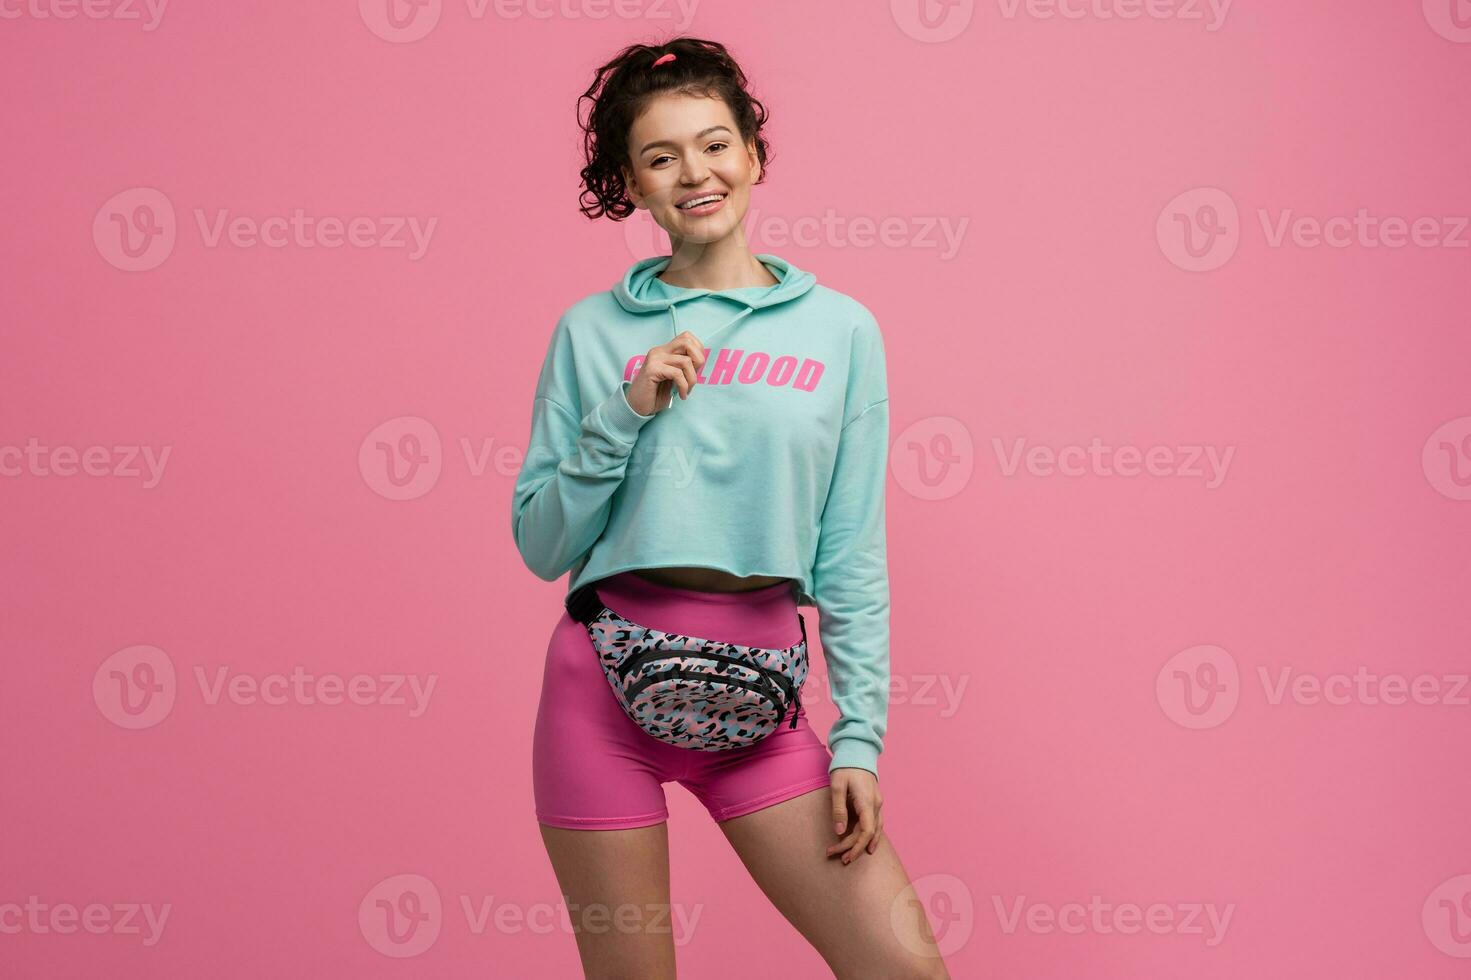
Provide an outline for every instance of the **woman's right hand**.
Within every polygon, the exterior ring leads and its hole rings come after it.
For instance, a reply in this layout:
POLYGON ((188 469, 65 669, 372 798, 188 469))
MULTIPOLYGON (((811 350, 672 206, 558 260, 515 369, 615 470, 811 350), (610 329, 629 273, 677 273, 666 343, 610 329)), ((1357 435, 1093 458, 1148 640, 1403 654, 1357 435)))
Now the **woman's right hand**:
POLYGON ((650 349, 626 393, 629 406, 640 415, 651 416, 673 404, 673 387, 678 387, 682 399, 688 398, 706 361, 706 354, 702 344, 691 332, 685 331, 666 343, 650 349))

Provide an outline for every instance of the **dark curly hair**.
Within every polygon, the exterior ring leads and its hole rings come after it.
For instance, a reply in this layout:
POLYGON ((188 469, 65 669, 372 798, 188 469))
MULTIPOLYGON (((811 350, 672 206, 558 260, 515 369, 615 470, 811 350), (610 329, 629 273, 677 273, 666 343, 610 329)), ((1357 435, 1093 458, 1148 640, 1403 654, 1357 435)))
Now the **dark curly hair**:
POLYGON ((597 71, 594 82, 578 99, 578 122, 583 131, 586 166, 581 170, 582 190, 580 209, 590 220, 605 216, 616 221, 629 217, 636 210, 626 190, 622 167, 632 168, 627 139, 633 122, 655 96, 669 92, 720 98, 727 104, 739 127, 743 144, 753 139, 762 170, 756 183, 764 182, 770 149, 761 131, 767 119, 767 109, 747 91, 747 77, 723 44, 686 36, 655 46, 640 44, 629 45, 597 71), (653 62, 665 54, 675 54, 675 59, 652 69, 653 62), (584 121, 582 110, 584 100, 591 104, 584 121))

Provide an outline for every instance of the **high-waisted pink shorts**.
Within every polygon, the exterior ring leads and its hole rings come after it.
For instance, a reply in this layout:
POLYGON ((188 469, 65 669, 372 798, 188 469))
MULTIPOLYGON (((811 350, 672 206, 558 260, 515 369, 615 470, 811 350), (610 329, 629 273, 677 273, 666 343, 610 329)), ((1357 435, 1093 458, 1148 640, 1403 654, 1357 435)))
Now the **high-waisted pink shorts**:
MULTIPOLYGON (((829 785, 830 752, 808 724, 805 710, 799 710, 797 728, 791 728, 789 718, 760 742, 738 749, 710 752, 673 746, 646 733, 623 712, 604 673, 585 627, 564 611, 553 632, 547 654, 533 743, 533 777, 536 813, 539 822, 561 828, 596 830, 626 829, 657 824, 669 817, 662 784, 675 780, 692 793, 717 821, 734 818, 829 785)), ((688 635, 768 648, 790 647, 801 640, 795 592, 790 582, 737 593, 711 593, 656 584, 628 571, 597 581, 597 593, 611 609, 639 624, 688 635)))

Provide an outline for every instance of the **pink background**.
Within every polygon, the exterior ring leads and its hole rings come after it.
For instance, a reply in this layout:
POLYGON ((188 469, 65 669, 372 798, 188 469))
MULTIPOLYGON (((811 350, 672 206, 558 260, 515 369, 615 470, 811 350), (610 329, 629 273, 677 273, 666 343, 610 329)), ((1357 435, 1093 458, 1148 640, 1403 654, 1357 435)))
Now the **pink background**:
MULTIPOLYGON (((751 240, 870 306, 887 336, 894 438, 889 509, 895 689, 882 771, 888 832, 924 898, 956 978, 1454 977, 1471 965, 1471 849, 1466 775, 1471 427, 1468 247, 1471 39, 1445 1, 1234 3, 1217 25, 1207 5, 1126 20, 1105 0, 1070 18, 1004 2, 931 9, 932 32, 911 0, 789 3, 705 0, 686 29, 730 44, 772 110, 770 179, 754 193, 751 240), (1359 212, 1423 224, 1421 245, 1272 236, 1283 214, 1322 221, 1359 212), (1011 447, 1084 448, 1092 441, 1156 453, 1155 475, 1118 476, 1113 456, 1066 475, 1039 462, 1009 467, 1011 447), (1359 672, 1420 684, 1422 704, 1357 680, 1338 705, 1275 689, 1282 672, 1305 685, 1359 672), (1155 910, 1158 928, 1129 930, 1127 903, 1155 910), (830 215, 829 227, 793 243, 782 231, 830 215), (1193 454, 1232 453, 1219 480, 1193 454), (1222 935, 1195 906, 1231 915, 1222 935), (1070 918, 1097 895, 1107 915, 1070 918)), ((6 977, 577 976, 576 951, 532 814, 529 747, 543 654, 563 590, 525 570, 510 539, 509 502, 547 333, 562 310, 654 250, 646 217, 627 228, 578 214, 576 97, 617 47, 681 31, 673 4, 568 0, 549 17, 438 1, 392 28, 381 4, 170 4, 160 20, 40 16, 70 9, 38 0, 0 19, 5 116, 0 373, 4 603, 0 626, 0 973, 6 977), (363 220, 370 241, 403 215, 435 224, 426 250, 208 238, 218 213, 260 221, 294 213, 363 220), (388 693, 386 674, 435 679, 425 708, 215 695, 218 674, 255 684, 297 668, 388 693), (406 944, 383 938, 373 909, 384 894, 417 902, 427 917, 406 944), (159 229, 139 257, 125 254, 114 215, 159 229), (118 908, 136 903, 170 914, 156 943, 118 908), (98 935, 49 917, 97 902, 98 935), (169 452, 159 480, 131 454, 169 452), (44 903, 40 926, 3 908, 44 903)), ((682 977, 827 976, 820 959, 768 905, 693 797, 670 785, 674 900, 698 926, 678 941, 682 977)), ((820 733, 834 717, 818 660, 809 702, 820 733)))

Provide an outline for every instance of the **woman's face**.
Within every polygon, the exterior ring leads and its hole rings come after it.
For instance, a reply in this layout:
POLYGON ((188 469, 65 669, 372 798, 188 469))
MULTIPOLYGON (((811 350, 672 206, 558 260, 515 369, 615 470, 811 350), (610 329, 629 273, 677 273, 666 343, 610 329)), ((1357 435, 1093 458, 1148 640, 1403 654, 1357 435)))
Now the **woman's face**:
POLYGON ((624 177, 630 198, 637 207, 649 210, 652 217, 676 242, 708 244, 720 240, 740 227, 749 206, 750 188, 761 172, 753 141, 743 146, 735 119, 723 99, 682 94, 658 96, 631 126, 628 146, 632 168, 624 177), (690 209, 678 206, 712 193, 721 199, 690 209))

